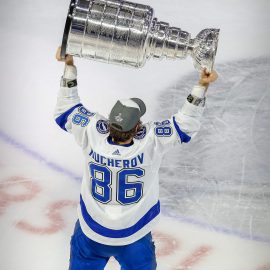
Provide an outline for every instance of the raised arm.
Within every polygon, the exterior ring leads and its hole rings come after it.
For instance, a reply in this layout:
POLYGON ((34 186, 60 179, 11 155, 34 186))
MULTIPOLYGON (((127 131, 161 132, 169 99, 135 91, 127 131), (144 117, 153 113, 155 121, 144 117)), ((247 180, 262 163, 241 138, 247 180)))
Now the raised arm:
POLYGON ((175 126, 177 129, 177 123, 179 129, 187 135, 185 140, 180 141, 182 142, 187 142, 196 135, 200 128, 200 120, 205 108, 206 96, 207 91, 210 84, 217 80, 218 76, 215 70, 208 74, 205 69, 201 74, 198 84, 195 85, 192 90, 186 101, 180 111, 174 116, 175 120, 175 126))
POLYGON ((206 99, 206 93, 208 88, 210 84, 214 82, 218 77, 217 73, 214 71, 207 73, 205 69, 201 74, 198 82, 193 88, 190 94, 187 98, 184 104, 180 110, 175 114, 171 118, 164 121, 158 122, 153 123, 154 133, 155 138, 157 146, 159 147, 161 152, 165 152, 173 146, 177 142, 183 143, 187 143, 196 135, 200 128, 200 120, 204 110, 206 99))
POLYGON ((60 54, 60 48, 58 48, 56 55, 56 59, 65 63, 65 67, 63 76, 61 78, 60 89, 58 94, 56 108, 55 107, 54 117, 56 122, 62 129, 71 133, 74 135, 77 142, 82 148, 86 147, 87 143, 87 127, 90 121, 89 118, 95 114, 93 114, 86 110, 80 102, 80 99, 78 95, 77 84, 77 71, 74 65, 73 57, 69 55, 66 56, 65 60, 62 60, 60 54))

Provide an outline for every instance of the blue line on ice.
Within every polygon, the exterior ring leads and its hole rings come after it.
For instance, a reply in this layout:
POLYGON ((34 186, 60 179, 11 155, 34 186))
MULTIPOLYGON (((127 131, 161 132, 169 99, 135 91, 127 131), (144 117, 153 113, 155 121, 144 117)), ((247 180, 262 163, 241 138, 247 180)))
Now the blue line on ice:
MULTIPOLYGON (((48 160, 39 153, 31 149, 25 145, 17 141, 13 138, 0 130, 0 140, 12 146, 21 151, 30 157, 44 164, 49 168, 59 173, 61 173, 77 181, 81 181, 81 177, 55 163, 48 160)), ((198 220, 193 219, 185 216, 180 216, 182 215, 177 216, 171 215, 163 211, 162 212, 164 215, 175 219, 185 223, 192 224, 211 231, 222 233, 228 235, 233 235, 243 239, 256 241, 260 242, 269 243, 270 245, 270 239, 265 238, 260 236, 253 235, 251 236, 246 233, 241 232, 232 230, 227 228, 220 227, 211 225, 198 220)))
POLYGON ((55 163, 48 160, 40 154, 21 143, 17 141, 13 138, 2 131, 0 129, 0 139, 6 143, 20 150, 32 158, 44 164, 54 171, 61 173, 77 181, 81 181, 81 177, 78 176, 72 172, 60 166, 55 163))

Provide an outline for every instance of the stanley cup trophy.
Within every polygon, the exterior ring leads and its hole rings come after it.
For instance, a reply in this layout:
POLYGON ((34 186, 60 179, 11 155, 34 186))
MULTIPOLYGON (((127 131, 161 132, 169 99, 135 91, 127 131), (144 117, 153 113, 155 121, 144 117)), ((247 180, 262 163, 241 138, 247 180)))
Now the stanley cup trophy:
POLYGON ((168 23, 159 21, 155 18, 153 9, 149 6, 118 0, 71 0, 63 37, 61 52, 61 57, 64 58, 66 54, 116 64, 135 67, 141 67, 145 64, 146 60, 152 57, 161 59, 165 58, 174 59, 184 59, 189 55, 192 57, 195 68, 199 71, 205 68, 210 72, 212 71, 218 43, 219 29, 204 29, 193 40, 189 33, 178 28, 174 27, 170 27, 168 23))

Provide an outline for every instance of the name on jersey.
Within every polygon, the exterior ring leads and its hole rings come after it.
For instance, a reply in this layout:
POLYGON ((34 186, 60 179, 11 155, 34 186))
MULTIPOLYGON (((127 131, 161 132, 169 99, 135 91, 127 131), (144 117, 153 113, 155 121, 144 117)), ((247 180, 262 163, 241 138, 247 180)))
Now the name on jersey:
POLYGON ((142 153, 131 159, 118 159, 108 158, 99 154, 92 150, 91 151, 89 154, 89 156, 93 158, 95 161, 96 162, 102 165, 111 166, 109 167, 125 168, 129 168, 136 167, 139 165, 143 164, 144 160, 144 153, 142 153))

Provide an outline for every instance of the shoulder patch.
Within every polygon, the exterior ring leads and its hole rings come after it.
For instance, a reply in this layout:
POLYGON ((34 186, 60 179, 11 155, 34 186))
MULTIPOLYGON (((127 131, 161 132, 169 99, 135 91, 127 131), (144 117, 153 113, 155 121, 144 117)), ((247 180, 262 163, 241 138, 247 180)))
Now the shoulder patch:
POLYGON ((135 136, 134 137, 134 138, 139 140, 144 138, 146 135, 146 126, 142 126, 135 136))
POLYGON ((98 132, 102 134, 105 134, 109 132, 109 128, 108 121, 103 120, 99 120, 98 122, 97 120, 96 127, 98 132))
POLYGON ((88 111, 85 107, 81 106, 78 110, 80 113, 85 115, 89 117, 96 115, 95 114, 95 113, 88 111))

